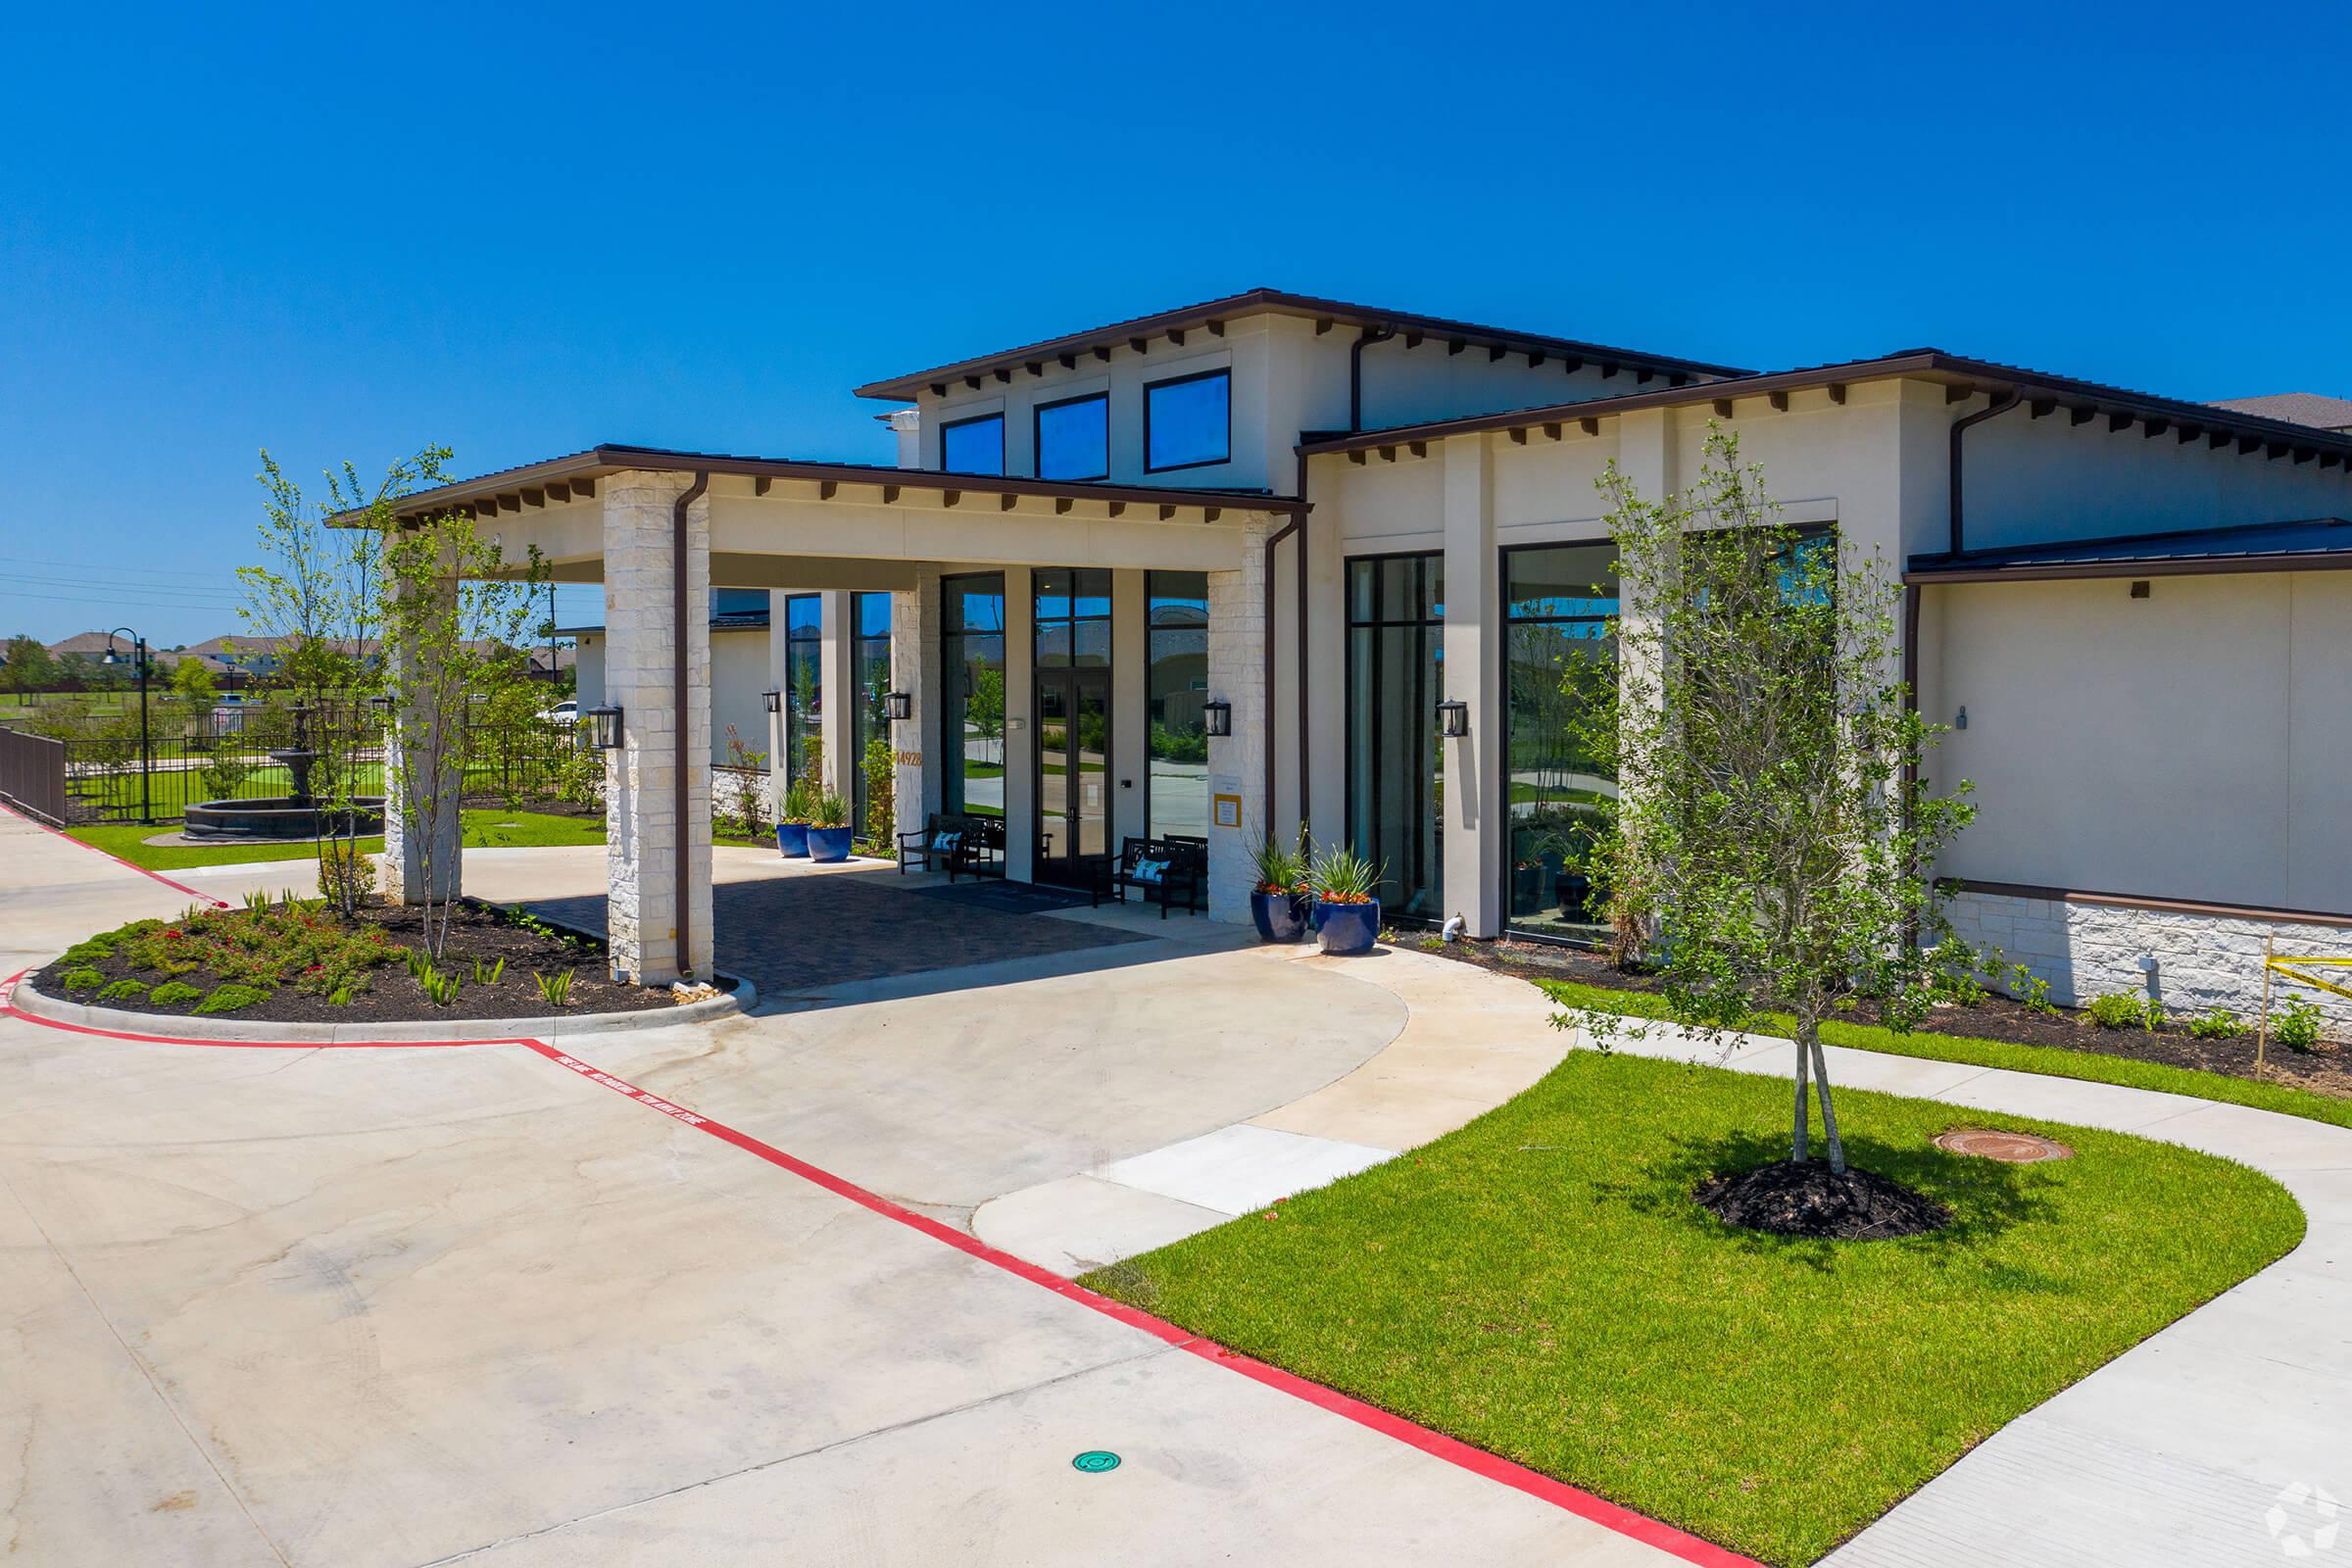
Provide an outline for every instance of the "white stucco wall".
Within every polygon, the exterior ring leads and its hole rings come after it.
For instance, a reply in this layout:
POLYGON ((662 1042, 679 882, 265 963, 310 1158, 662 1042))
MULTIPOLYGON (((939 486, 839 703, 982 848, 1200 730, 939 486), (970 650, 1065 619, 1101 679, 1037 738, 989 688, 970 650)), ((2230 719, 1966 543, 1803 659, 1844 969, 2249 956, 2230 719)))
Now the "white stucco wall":
MULTIPOLYGON (((711 634, 711 761, 722 764, 729 760, 726 740, 727 726, 735 725, 746 746, 756 751, 772 751, 762 693, 768 688, 767 655, 764 632, 757 629, 729 629, 711 634)), ((582 711, 605 704, 607 640, 602 633, 582 633, 577 640, 577 700, 582 711)))

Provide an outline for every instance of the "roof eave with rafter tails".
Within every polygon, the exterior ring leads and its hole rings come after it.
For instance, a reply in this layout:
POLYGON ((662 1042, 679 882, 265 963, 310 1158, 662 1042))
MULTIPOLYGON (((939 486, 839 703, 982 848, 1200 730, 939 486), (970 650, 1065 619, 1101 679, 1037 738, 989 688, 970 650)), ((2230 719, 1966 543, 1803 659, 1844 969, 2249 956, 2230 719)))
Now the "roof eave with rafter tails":
MULTIPOLYGON (((900 506, 910 493, 935 497, 949 509, 992 497, 1001 511, 1011 511, 1024 500, 1051 501, 1056 513, 1069 513, 1081 502, 1102 507, 1107 517, 1169 520, 1192 513, 1212 523, 1228 513, 1298 514, 1310 509, 1298 499, 1263 492, 1051 480, 872 466, 702 454, 610 444, 401 497, 395 514, 400 522, 448 512, 482 517, 594 498, 603 479, 625 471, 749 476, 762 496, 778 480, 814 484, 818 501, 845 499, 900 506)), ((328 519, 335 526, 361 526, 365 514, 347 512, 328 519)))

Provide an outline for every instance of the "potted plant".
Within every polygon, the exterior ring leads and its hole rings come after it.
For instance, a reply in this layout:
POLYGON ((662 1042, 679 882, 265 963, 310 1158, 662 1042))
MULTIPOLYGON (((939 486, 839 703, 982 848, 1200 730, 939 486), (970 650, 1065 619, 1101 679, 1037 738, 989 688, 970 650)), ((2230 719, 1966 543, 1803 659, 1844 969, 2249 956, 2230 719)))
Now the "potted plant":
POLYGON ((813 804, 808 786, 794 782, 786 791, 775 829, 779 852, 784 858, 799 858, 809 855, 809 829, 813 804))
POLYGON ((813 806, 807 833, 809 858, 815 862, 836 862, 846 860, 851 855, 854 835, 849 805, 837 792, 827 791, 818 798, 813 806))
POLYGON ((1381 906, 1376 894, 1382 870, 1345 844, 1326 851, 1315 859, 1311 878, 1316 897, 1315 919, 1321 951, 1328 955, 1357 955, 1372 949, 1381 926, 1381 906))
POLYGON ((1270 835, 1252 852, 1256 881, 1250 896, 1251 915, 1262 940, 1270 942, 1296 942, 1305 933, 1308 912, 1301 895, 1307 889, 1307 867, 1302 854, 1282 848, 1270 835))

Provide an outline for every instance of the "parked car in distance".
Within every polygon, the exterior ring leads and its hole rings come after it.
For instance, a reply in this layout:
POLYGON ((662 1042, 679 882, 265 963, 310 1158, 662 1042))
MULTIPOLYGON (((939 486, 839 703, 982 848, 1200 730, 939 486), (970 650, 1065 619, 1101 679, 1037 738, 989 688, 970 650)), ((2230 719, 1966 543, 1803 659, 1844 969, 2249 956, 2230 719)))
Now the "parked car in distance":
POLYGON ((555 705, 544 711, 543 717, 554 723, 568 725, 576 722, 578 717, 578 706, 576 700, 567 700, 555 705))

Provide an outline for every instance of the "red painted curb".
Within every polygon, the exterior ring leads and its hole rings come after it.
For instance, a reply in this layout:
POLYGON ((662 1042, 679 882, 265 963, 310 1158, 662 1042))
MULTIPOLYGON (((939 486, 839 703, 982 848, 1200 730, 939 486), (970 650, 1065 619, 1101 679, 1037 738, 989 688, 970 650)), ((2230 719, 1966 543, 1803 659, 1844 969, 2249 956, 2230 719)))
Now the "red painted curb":
POLYGON ((13 1007, 13 989, 25 970, 0 984, 0 1012, 45 1027, 134 1042, 256 1049, 392 1049, 404 1046, 518 1045, 588 1080, 732 1146, 865 1209, 1189 1353, 1350 1421, 1498 1485, 1508 1487, 1701 1568, 1765 1568, 1755 1560, 1310 1380, 1256 1360, 993 1247, 751 1136, 630 1084, 563 1050, 533 1038, 475 1042, 397 1042, 242 1043, 188 1040, 107 1031, 35 1017, 13 1007))
POLYGON ((225 908, 230 906, 226 902, 176 882, 135 862, 98 848, 4 804, 0 804, 0 811, 18 818, 43 831, 63 839, 80 849, 100 856, 151 879, 219 907, 225 908))

